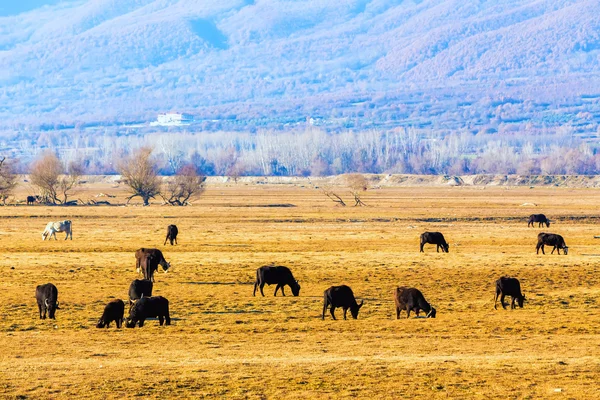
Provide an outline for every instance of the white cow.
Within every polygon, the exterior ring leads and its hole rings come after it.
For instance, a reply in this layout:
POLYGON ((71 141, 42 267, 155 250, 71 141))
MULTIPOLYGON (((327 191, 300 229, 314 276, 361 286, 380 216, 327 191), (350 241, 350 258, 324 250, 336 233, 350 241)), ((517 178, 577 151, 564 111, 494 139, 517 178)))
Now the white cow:
POLYGON ((70 237, 72 241, 72 226, 70 220, 63 220, 65 221, 53 222, 49 222, 46 227, 42 235, 43 240, 46 240, 46 238, 54 236, 55 240, 57 240, 56 236, 56 232, 66 232, 65 241, 70 237))

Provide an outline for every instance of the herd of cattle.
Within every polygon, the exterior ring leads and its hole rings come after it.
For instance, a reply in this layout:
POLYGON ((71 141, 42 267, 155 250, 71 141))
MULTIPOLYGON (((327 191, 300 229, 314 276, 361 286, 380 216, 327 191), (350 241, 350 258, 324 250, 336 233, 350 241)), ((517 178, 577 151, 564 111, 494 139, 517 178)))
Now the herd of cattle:
MULTIPOLYGON (((154 281, 154 275, 160 265, 165 273, 171 267, 159 249, 140 248, 135 253, 137 271, 145 279, 135 279, 129 286, 129 317, 124 320, 125 304, 121 299, 113 300, 107 304, 97 324, 98 328, 108 327, 113 320, 119 329, 125 321, 127 328, 142 327, 147 318, 159 318, 159 325, 170 325, 169 301, 161 296, 152 296, 154 281)), ((256 272, 253 295, 254 297, 258 288, 262 296, 264 285, 276 285, 274 295, 279 291, 285 296, 284 287, 289 286, 294 296, 299 296, 300 286, 288 267, 271 265, 259 267, 256 272)), ((408 319, 413 311, 418 317, 420 312, 426 313, 426 318, 436 318, 436 309, 427 302, 423 294, 417 288, 397 287, 393 294, 396 311, 396 318, 399 319, 401 311, 406 311, 408 319)), ((322 315, 324 320, 327 308, 335 321, 335 308, 342 308, 345 320, 349 308, 352 318, 356 319, 364 301, 358 303, 351 288, 346 285, 329 287, 324 293, 322 315)), ((58 290, 52 283, 36 286, 36 298, 39 310, 40 319, 55 319, 55 311, 59 309, 58 290)), ((519 279, 509 277, 501 277, 496 281, 494 306, 496 310, 498 297, 503 308, 508 307, 504 300, 506 296, 512 297, 511 309, 515 308, 515 302, 522 308, 525 297, 521 292, 519 279)), ((556 250, 559 255, 561 250, 567 255, 568 249, 562 236, 555 234, 539 233, 536 254, 541 249, 544 255, 544 245, 553 246, 552 254, 556 250)), ((420 252, 424 252, 424 244, 435 244, 438 252, 440 247, 444 253, 449 253, 449 245, 441 232, 425 232, 420 235, 420 252)), ((72 224, 70 220, 48 223, 42 235, 43 240, 54 235, 56 241, 56 232, 66 232, 65 240, 72 237, 72 224)), ((550 227, 550 221, 542 214, 530 215, 528 226, 533 226, 536 221, 539 227, 543 224, 550 227)), ((173 245, 177 243, 178 227, 169 224, 164 244, 168 241, 173 245)))

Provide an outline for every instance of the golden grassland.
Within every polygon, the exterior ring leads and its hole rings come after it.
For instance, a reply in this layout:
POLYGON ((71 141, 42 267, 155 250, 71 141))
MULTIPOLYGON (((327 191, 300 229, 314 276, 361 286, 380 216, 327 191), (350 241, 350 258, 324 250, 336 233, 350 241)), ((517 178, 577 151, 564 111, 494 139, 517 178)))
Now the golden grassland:
MULTIPOLYGON (((554 188, 430 187, 389 188, 367 191, 365 201, 370 207, 337 207, 317 190, 303 186, 224 184, 210 187, 192 207, 140 206, 67 207, 21 206, 0 207, 2 258, 0 262, 0 396, 10 398, 467 398, 531 399, 552 398, 600 398, 600 246, 598 220, 599 190, 554 188), (150 319, 142 329, 95 329, 95 324, 108 300, 127 297, 128 284, 136 277, 134 251, 140 247, 159 247, 173 266, 170 272, 157 274, 154 293, 169 298, 173 325, 161 327, 150 319), (251 296, 256 267, 270 263, 289 266, 302 286, 300 297, 273 297, 274 286, 265 286, 265 297, 251 296), (334 320, 321 318, 323 290, 337 284, 348 284, 365 304, 356 320, 334 320), (438 312, 437 319, 416 318, 396 320, 391 291, 398 285, 419 287, 438 312), (564 235, 570 255, 535 255, 536 237, 541 228, 527 228, 526 216, 542 211, 555 221, 547 231, 564 235), (493 310, 494 281, 502 275, 517 276, 528 299, 523 310, 493 310), (55 321, 38 319, 34 286, 48 282, 58 286, 60 306, 55 321), (41 233, 48 220, 72 219, 74 241, 41 241, 41 233), (418 235, 425 230, 442 231, 450 243, 450 254, 436 253, 433 245, 418 253, 418 235), (167 225, 174 222, 181 229, 178 246, 162 246, 167 225), (287 202, 297 207, 260 207, 287 202)), ((125 191, 93 183, 84 188, 80 197, 100 192, 117 194, 122 202, 125 191)))

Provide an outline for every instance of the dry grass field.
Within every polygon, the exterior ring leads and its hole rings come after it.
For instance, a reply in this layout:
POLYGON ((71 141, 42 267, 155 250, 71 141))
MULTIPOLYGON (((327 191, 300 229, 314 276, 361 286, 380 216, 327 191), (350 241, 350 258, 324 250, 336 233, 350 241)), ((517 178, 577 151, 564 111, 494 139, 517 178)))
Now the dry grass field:
MULTIPOLYGON (((226 398, 245 399, 308 398, 595 399, 600 398, 600 258, 599 195, 598 189, 466 187, 384 188, 367 192, 364 200, 370 207, 337 207, 315 188, 290 185, 249 185, 239 184, 212 185, 191 207, 139 206, 68 207, 20 206, 0 207, 0 274, 0 396, 4 398, 226 398), (136 277, 134 251, 140 247, 160 247, 173 270, 156 275, 155 294, 169 298, 173 325, 160 327, 157 320, 149 320, 142 329, 98 329, 94 326, 108 300, 127 299, 128 284, 136 277), (273 297, 274 286, 265 287, 265 297, 251 296, 256 267, 270 263, 289 266, 302 286, 300 297, 273 297), (337 284, 348 284, 365 304, 356 320, 332 319, 320 320, 323 290, 337 284), (438 312, 436 319, 415 318, 396 320, 391 290, 400 285, 419 287, 438 312), (562 234, 569 246, 569 255, 535 255, 536 236, 542 229, 527 227, 526 216, 542 211, 555 222, 547 231, 562 234), (518 277, 528 300, 522 310, 493 310, 494 281, 503 274, 518 277), (55 321, 38 319, 34 286, 48 282, 58 286, 60 307, 55 321), (73 241, 41 241, 41 233, 48 220, 72 219, 73 241), (418 235, 425 230, 442 231, 450 243, 450 254, 436 253, 433 245, 418 252, 418 235), (175 222, 180 229, 178 246, 162 245, 167 225, 175 222), (288 202, 297 207, 263 207, 288 202)), ((101 192, 125 195, 109 185, 87 185, 78 198, 101 192)))

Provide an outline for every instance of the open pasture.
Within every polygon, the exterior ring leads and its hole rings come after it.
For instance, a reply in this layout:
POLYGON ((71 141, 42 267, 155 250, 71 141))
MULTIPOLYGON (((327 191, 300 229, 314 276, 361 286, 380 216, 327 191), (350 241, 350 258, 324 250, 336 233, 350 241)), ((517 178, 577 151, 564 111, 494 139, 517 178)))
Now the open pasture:
MULTIPOLYGON (((556 398, 591 399, 600 397, 600 239, 598 189, 442 187, 386 188, 368 191, 363 199, 370 207, 338 207, 317 190, 302 186, 225 184, 208 188, 204 196, 191 207, 52 207, 36 206, 0 207, 0 299, 0 396, 10 398, 259 398, 472 398, 525 399, 556 398), (136 278, 134 251, 141 247, 158 247, 173 265, 169 273, 157 272, 154 293, 169 298, 173 325, 165 327, 150 319, 142 329, 96 329, 95 324, 107 302, 118 297, 126 301, 130 281, 136 278), (275 286, 265 286, 265 297, 251 297, 256 267, 270 263, 289 266, 301 285, 300 296, 272 297, 275 286), (364 303, 357 320, 330 319, 321 320, 322 296, 326 287, 347 283, 364 303), (396 320, 392 292, 397 285, 418 287, 437 310, 437 319, 416 318, 396 320), (518 276, 527 299, 522 310, 493 310, 494 281, 502 275, 518 276), (58 287, 60 306, 55 320, 39 320, 34 294, 36 285, 50 281, 58 287), (560 233, 569 247, 569 255, 535 255, 536 235, 541 231, 560 233), (74 240, 42 241, 40 236, 47 221, 72 219, 74 240), (450 244, 450 254, 436 253, 432 244, 419 254, 419 233, 426 231, 442 231, 450 244), (550 228, 527 228, 527 215, 542 212, 554 220, 550 228), (163 245, 167 224, 179 226, 178 246, 163 245), (297 207, 261 207, 289 202, 297 207)), ((112 191, 123 200, 124 191, 91 185, 83 189, 89 193, 112 191)))

